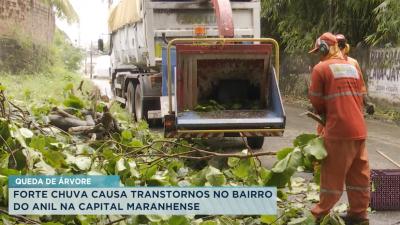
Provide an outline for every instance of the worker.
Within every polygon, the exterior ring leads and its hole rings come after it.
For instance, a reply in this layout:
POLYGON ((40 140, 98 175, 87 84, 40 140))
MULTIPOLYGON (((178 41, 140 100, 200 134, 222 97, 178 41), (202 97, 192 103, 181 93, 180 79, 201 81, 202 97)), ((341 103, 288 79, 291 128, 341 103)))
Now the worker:
POLYGON ((314 48, 309 53, 319 53, 320 57, 320 62, 313 69, 311 75, 311 82, 309 90, 309 98, 316 113, 324 117, 326 121, 323 135, 324 145, 327 152, 327 156, 323 161, 321 167, 321 174, 320 199, 319 203, 315 205, 311 211, 316 218, 317 224, 325 216, 329 213, 341 196, 345 184, 350 206, 346 218, 346 224, 369 224, 367 212, 370 198, 370 173, 367 153, 365 145, 366 135, 366 127, 362 110, 363 101, 362 97, 364 84, 359 70, 353 65, 345 60, 338 46, 337 38, 333 34, 328 32, 321 35, 317 40, 314 48))
MULTIPOLYGON (((335 37, 336 37, 338 42, 338 46, 346 60, 357 68, 361 74, 361 78, 363 79, 361 68, 357 60, 349 56, 350 46, 347 42, 347 40, 343 34, 336 34, 335 37)), ((368 115, 373 115, 375 111, 375 105, 372 103, 367 94, 367 90, 365 85, 364 84, 363 91, 364 95, 363 96, 363 101, 366 113, 370 114, 368 115)))

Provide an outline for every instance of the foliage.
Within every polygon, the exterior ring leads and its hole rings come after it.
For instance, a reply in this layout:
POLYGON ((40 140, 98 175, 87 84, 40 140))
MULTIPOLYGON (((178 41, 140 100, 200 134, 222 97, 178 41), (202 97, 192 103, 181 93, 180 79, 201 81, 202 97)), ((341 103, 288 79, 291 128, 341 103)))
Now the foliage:
POLYGON ((45 3, 51 6, 55 9, 58 18, 65 19, 70 23, 79 21, 79 17, 77 13, 71 4, 69 0, 41 0, 45 3))
POLYGON ((7 53, 0 59, 0 72, 14 74, 54 73, 64 73, 67 71, 76 71, 80 68, 80 64, 83 58, 83 55, 80 49, 75 48, 64 33, 57 29, 56 30, 53 41, 50 46, 41 45, 33 42, 31 38, 23 33, 16 29, 11 38, 2 40, 2 49, 7 53))
POLYGON ((262 15, 263 31, 264 35, 272 36, 278 38, 284 44, 286 52, 294 52, 300 50, 307 50, 312 47, 317 37, 324 32, 328 31, 345 34, 350 43, 354 45, 363 44, 374 45, 397 44, 400 36, 399 28, 400 16, 397 11, 400 7, 400 2, 395 0, 369 0, 365 1, 353 0, 342 1, 338 0, 299 0, 295 1, 287 0, 262 0, 262 15))
MULTIPOLYGON (((313 218, 307 211, 311 203, 318 201, 318 185, 300 178, 292 177, 296 171, 305 169, 306 157, 313 164, 324 157, 324 150, 320 140, 316 135, 303 134, 295 139, 292 147, 280 150, 277 155, 277 161, 272 168, 264 168, 248 149, 236 154, 243 157, 230 157, 219 166, 212 165, 211 160, 203 159, 201 163, 195 163, 191 160, 178 157, 161 158, 158 154, 181 154, 191 151, 191 147, 201 147, 202 142, 198 144, 175 140, 165 140, 159 134, 151 132, 145 122, 131 123, 121 109, 114 105, 111 109, 113 116, 119 120, 122 131, 102 140, 90 141, 88 137, 76 135, 72 136, 51 128, 45 121, 49 110, 42 109, 39 114, 32 114, 24 120, 19 117, 9 120, 5 117, 0 119, 0 184, 5 190, 9 174, 90 174, 115 174, 120 176, 122 183, 127 186, 263 186, 276 184, 281 188, 278 193, 279 199, 279 210, 277 216, 213 216, 209 217, 140 215, 123 217, 119 216, 56 216, 26 217, 47 224, 102 224, 123 219, 119 224, 241 224, 305 224, 313 224, 313 218)), ((31 112, 39 112, 38 108, 51 108, 65 103, 71 96, 79 82, 75 74, 65 81, 63 76, 36 76, 39 81, 48 80, 50 88, 42 97, 40 93, 40 86, 30 87, 29 91, 14 96, 13 100, 24 105, 31 112), (53 97, 51 105, 41 106, 39 102, 45 101, 53 97), (32 101, 32 96, 39 97, 32 101)), ((90 96, 79 95, 79 107, 75 107, 78 113, 80 109, 88 108, 90 96)), ((0 88, 7 93, 16 94, 15 86, 7 86, 13 82, 8 82, 0 88)), ((18 219, 2 214, 2 220, 17 225, 18 219)), ((3 191, 0 195, 0 205, 7 207, 7 194, 3 191)), ((23 89, 33 80, 21 81, 19 89, 23 89)))
POLYGON ((53 44, 51 47, 52 62, 51 60, 52 65, 59 67, 64 68, 69 71, 76 71, 80 68, 80 64, 83 58, 83 54, 81 50, 73 46, 67 35, 57 28, 54 37, 53 44))
POLYGON ((395 46, 399 42, 400 24, 400 17, 398 13, 400 9, 400 2, 396 0, 386 0, 384 1, 378 1, 381 3, 372 11, 376 16, 375 20, 377 24, 376 31, 373 33, 367 36, 366 41, 372 45, 383 44, 395 46))
MULTIPOLYGON (((35 116, 40 118, 44 115, 46 115, 50 112, 52 108, 63 103, 67 99, 70 94, 70 92, 67 87, 71 85, 76 87, 80 84, 81 78, 80 76, 60 68, 53 68, 50 73, 26 74, 15 75, 7 74, 1 74, 1 82, 6 90, 9 99, 13 100, 21 106, 25 107, 35 116)), ((90 82, 84 82, 83 87, 84 93, 91 92, 93 88, 90 82)), ((75 90, 75 95, 82 100, 83 96, 81 92, 75 90)))

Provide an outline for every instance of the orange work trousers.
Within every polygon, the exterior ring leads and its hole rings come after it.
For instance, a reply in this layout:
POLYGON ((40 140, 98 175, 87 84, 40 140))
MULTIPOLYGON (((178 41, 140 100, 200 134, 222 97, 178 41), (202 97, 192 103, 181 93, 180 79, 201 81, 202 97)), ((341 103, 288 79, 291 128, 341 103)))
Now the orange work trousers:
POLYGON ((311 211, 315 217, 319 218, 327 215, 341 197, 345 184, 350 207, 347 213, 350 216, 356 218, 367 218, 367 209, 369 205, 370 197, 370 172, 367 151, 365 147, 365 140, 333 140, 324 138, 324 144, 328 154, 322 163, 321 169, 320 201, 311 211))

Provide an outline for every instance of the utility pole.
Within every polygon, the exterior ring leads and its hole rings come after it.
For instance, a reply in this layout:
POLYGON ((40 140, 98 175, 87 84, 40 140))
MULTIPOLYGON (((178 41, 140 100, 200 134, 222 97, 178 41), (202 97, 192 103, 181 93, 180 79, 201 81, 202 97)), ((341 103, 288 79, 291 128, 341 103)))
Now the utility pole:
POLYGON ((92 79, 93 73, 93 60, 92 62, 93 54, 93 44, 91 40, 90 49, 90 79, 92 79))

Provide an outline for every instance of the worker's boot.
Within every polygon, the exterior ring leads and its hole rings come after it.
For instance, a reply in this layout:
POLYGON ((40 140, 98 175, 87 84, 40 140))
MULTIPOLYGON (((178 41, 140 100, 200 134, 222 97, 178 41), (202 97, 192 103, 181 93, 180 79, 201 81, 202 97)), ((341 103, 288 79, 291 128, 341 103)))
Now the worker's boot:
POLYGON ((369 225, 369 219, 361 218, 357 218, 346 215, 340 215, 340 216, 344 221, 346 225, 369 225))

